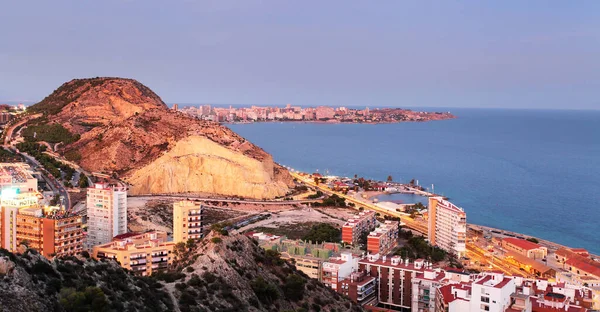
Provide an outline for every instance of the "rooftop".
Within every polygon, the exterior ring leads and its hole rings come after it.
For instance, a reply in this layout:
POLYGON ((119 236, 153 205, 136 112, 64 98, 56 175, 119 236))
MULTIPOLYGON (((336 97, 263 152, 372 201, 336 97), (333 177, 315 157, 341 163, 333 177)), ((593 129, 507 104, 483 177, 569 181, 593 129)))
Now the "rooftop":
POLYGON ((503 241, 523 249, 526 250, 531 250, 536 249, 541 247, 541 246, 537 244, 524 239, 521 239, 509 237, 508 238, 504 238, 503 241))
POLYGON ((27 164, 23 163, 0 163, 0 181, 2 184, 11 183, 23 183, 30 179, 35 179, 30 172, 30 168, 27 164), (4 179, 6 178, 10 178, 10 182, 4 179))

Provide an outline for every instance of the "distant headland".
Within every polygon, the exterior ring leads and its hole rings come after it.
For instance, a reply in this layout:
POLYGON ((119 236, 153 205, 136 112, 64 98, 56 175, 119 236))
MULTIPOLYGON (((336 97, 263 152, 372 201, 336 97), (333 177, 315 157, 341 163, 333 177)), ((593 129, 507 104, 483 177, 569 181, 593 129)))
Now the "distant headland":
POLYGON ((173 104, 173 109, 183 112, 201 119, 222 122, 232 122, 247 123, 254 122, 270 122, 274 121, 283 122, 315 122, 338 123, 386 123, 409 122, 416 122, 451 119, 457 117, 449 112, 431 112, 415 111, 399 108, 374 108, 356 109, 344 107, 332 107, 328 106, 308 107, 293 106, 289 104, 284 107, 268 106, 233 107, 214 107, 210 105, 202 105, 197 107, 189 106, 179 108, 177 104, 173 104))

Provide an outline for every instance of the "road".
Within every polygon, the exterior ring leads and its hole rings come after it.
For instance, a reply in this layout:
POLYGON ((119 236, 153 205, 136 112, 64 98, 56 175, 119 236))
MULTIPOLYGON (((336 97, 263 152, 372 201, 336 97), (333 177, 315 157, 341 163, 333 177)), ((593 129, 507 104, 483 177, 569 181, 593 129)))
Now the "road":
MULTIPOLYGON (((51 178, 42 173, 41 174, 42 178, 46 181, 46 183, 52 190, 56 194, 57 194, 63 198, 62 203, 67 210, 68 211, 71 207, 71 201, 68 192, 62 183, 53 178, 51 178)), ((18 153, 23 156, 27 163, 34 169, 43 168, 43 166, 33 157, 25 153, 18 153)))
POLYGON ((290 172, 293 177, 306 184, 310 186, 320 190, 324 193, 330 195, 335 194, 356 205, 355 208, 358 209, 362 207, 378 212, 383 215, 386 215, 400 218, 403 223, 409 228, 425 235, 427 235, 428 229, 427 225, 423 223, 418 222, 403 214, 399 212, 394 212, 380 207, 375 205, 375 204, 363 201, 344 194, 342 193, 333 191, 326 186, 321 184, 317 184, 313 181, 295 172, 290 172))
POLYGON ((15 124, 10 126, 5 132, 4 142, 3 143, 5 148, 9 147, 11 142, 14 130, 18 127, 24 124, 33 119, 38 118, 42 116, 41 112, 40 114, 36 114, 28 116, 24 118, 15 124))
POLYGON ((302 200, 273 200, 269 201, 263 200, 255 200, 233 199, 225 199, 213 198, 207 197, 195 196, 188 194, 143 194, 139 195, 128 195, 128 197, 143 198, 154 199, 158 197, 171 198, 182 198, 198 200, 203 201, 211 201, 232 203, 236 202, 240 203, 257 204, 273 205, 298 204, 306 204, 316 202, 322 199, 322 198, 302 200))

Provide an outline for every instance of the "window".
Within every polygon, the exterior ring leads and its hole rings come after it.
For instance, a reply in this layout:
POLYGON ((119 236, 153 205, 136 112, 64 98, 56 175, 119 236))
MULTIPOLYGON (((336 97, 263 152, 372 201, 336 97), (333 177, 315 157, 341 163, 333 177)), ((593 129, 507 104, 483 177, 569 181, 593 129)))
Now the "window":
POLYGON ((481 298, 481 302, 488 303, 489 303, 490 299, 489 301, 489 297, 486 297, 482 296, 481 298))
POLYGON ((482 311, 489 311, 489 305, 485 304, 481 304, 480 308, 481 308, 482 311))

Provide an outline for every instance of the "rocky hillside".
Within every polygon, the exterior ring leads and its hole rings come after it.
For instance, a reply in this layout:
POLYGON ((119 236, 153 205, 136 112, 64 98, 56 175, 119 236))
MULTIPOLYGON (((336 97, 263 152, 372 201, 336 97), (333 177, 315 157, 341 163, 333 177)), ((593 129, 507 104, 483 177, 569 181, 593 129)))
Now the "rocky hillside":
POLYGON ((41 119, 47 124, 59 124, 78 136, 76 141, 62 146, 60 151, 77 161, 84 169, 94 172, 116 173, 131 185, 130 193, 135 194, 158 193, 206 193, 264 199, 285 195, 293 182, 287 170, 275 163, 269 154, 218 123, 199 120, 169 109, 155 93, 135 80, 116 78, 76 79, 64 84, 41 102, 31 107, 32 111, 45 113, 41 119))
POLYGON ((281 260, 276 252, 266 252, 257 246, 256 242, 244 235, 224 236, 214 236, 212 233, 193 248, 189 255, 189 261, 179 266, 186 276, 180 276, 179 280, 173 282, 172 293, 177 300, 177 306, 182 311, 352 311, 362 311, 362 308, 316 280, 309 278, 286 261, 281 260))
POLYGON ((194 245, 180 246, 175 251, 183 260, 175 264, 171 271, 148 277, 133 276, 111 261, 98 261, 81 256, 49 261, 30 249, 18 255, 0 249, 0 310, 15 312, 38 311, 193 311, 201 312, 216 311, 362 311, 360 307, 317 281, 307 277, 288 263, 280 259, 277 253, 262 251, 253 240, 242 235, 229 236, 210 236, 194 245))
POLYGON ((175 305, 168 292, 162 284, 154 279, 131 276, 114 262, 101 262, 81 257, 74 257, 50 262, 33 250, 28 250, 18 256, 0 248, 0 310, 13 312, 40 311, 171 311, 175 305))

